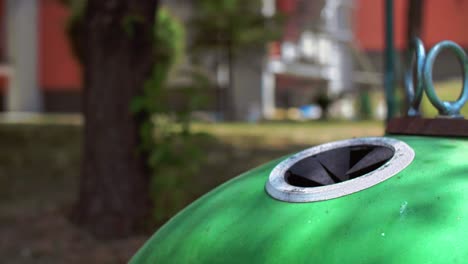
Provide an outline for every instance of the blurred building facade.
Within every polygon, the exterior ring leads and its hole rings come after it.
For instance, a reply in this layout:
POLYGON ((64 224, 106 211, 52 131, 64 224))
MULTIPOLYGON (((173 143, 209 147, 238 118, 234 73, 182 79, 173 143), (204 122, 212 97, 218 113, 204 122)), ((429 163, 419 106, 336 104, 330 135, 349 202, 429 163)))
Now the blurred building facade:
POLYGON ((262 108, 263 116, 272 119, 275 115, 275 110, 277 105, 283 108, 295 107, 312 104, 318 101, 320 97, 331 97, 352 91, 354 86, 354 65, 351 47, 353 42, 353 24, 354 0, 328 0, 308 1, 304 0, 281 0, 276 2, 277 11, 287 16, 282 40, 273 44, 270 48, 270 55, 266 63, 262 88, 264 94, 262 108))
POLYGON ((13 80, 29 79, 25 90, 37 89, 38 93, 37 98, 42 101, 34 104, 42 111, 53 112, 68 112, 79 111, 81 107, 81 74, 79 65, 71 52, 65 30, 69 13, 57 0, 0 0, 0 7, 2 26, 0 31, 2 67, 6 71, 0 71, 1 95, 2 110, 29 111, 28 107, 20 109, 15 108, 9 109, 7 96, 9 87, 15 87, 13 80), (36 51, 26 55, 15 46, 15 39, 21 44, 29 44, 36 51), (24 54, 28 62, 28 66, 36 70, 18 68, 24 54), (20 9, 27 9, 30 13, 27 18, 22 15, 20 9), (18 33, 19 26, 27 27, 18 33), (37 33, 31 35, 28 30, 37 33))
MULTIPOLYGON (((272 48, 266 72, 266 78, 263 88, 267 96, 263 105, 264 117, 274 116, 275 109, 288 109, 312 104, 321 105, 320 100, 331 101, 343 101, 343 106, 349 106, 359 90, 382 89, 382 80, 383 52, 385 45, 384 31, 385 1, 379 0, 320 0, 316 1, 296 0, 277 0, 276 5, 279 10, 288 15, 283 39, 272 48)), ((468 1, 451 0, 447 1, 426 0, 423 12, 423 27, 421 37, 428 47, 444 39, 452 39, 467 49, 467 36, 463 31, 463 25, 467 19, 464 14, 468 9, 468 1)), ((395 16, 395 46, 402 54, 406 45, 408 1, 394 0, 395 16)), ((459 67, 446 53, 438 57, 438 67, 434 73, 435 79, 458 77, 459 67)), ((353 115, 345 116, 351 107, 343 107, 339 117, 352 118, 353 115)), ((405 66, 400 64, 400 71, 405 66)))
MULTIPOLYGON (((2 110, 21 111, 71 112, 80 111, 82 82, 80 67, 70 50, 65 30, 69 12, 56 0, 0 0, 0 12, 2 21, 0 31, 0 86, 1 106, 2 110), (21 87, 23 94, 31 94, 30 99, 13 99, 8 87, 21 87), (10 100, 19 100, 18 107, 13 107, 10 100)), ((300 62, 314 59, 313 48, 318 45, 316 32, 325 31, 323 20, 326 15, 324 8, 328 2, 343 2, 338 0, 331 1, 277 0, 264 0, 269 4, 263 12, 283 12, 288 14, 282 43, 270 45, 268 58, 282 58, 288 60, 298 55, 293 45, 306 47, 301 52, 300 62)), ((380 70, 384 45, 384 0, 352 0, 353 5, 349 7, 349 19, 342 20, 343 14, 335 21, 338 29, 342 28, 339 23, 344 21, 349 31, 338 32, 337 35, 347 39, 359 50, 363 51, 371 60, 378 73, 380 70)), ((429 47, 442 39, 451 39, 468 48, 468 35, 463 30, 468 21, 468 1, 452 0, 441 1, 437 0, 427 0, 425 6, 422 38, 429 47)), ((260 87, 266 82, 272 82, 272 77, 263 75, 261 67, 265 67, 263 58, 257 58, 258 64, 254 70, 243 67, 247 62, 240 62, 236 76, 240 80, 236 93, 240 102, 251 102, 238 105, 239 109, 243 109, 242 116, 248 115, 244 110, 251 108, 254 113, 261 107, 265 113, 265 104, 268 104, 268 92, 260 87)), ((395 43, 400 51, 405 48, 407 0, 395 0, 395 43)), ((311 82, 300 78, 291 79, 279 74, 273 79, 277 86, 308 90, 311 82)), ((176 3, 183 14, 190 15, 190 9, 183 0, 167 1, 176 3)), ((443 76, 451 70, 447 67, 443 67, 434 76, 443 76)), ((334 57, 330 55, 323 58, 314 58, 329 62, 334 57)), ((317 86, 323 86, 321 78, 316 78, 317 86)), ((343 81, 356 76, 342 76, 343 81)), ((273 92, 277 95, 283 91, 277 89, 273 92)), ((347 90, 343 87, 338 89, 347 90)))

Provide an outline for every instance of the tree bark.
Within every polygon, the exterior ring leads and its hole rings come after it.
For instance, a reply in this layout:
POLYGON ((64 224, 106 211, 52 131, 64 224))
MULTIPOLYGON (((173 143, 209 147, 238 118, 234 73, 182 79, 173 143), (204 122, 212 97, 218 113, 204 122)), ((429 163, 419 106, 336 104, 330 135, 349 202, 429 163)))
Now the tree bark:
POLYGON ((141 94, 145 82, 150 76, 155 63, 153 53, 153 31, 158 0, 88 0, 79 28, 73 32, 79 35, 72 37, 79 50, 83 67, 84 89, 83 99, 84 125, 84 140, 79 197, 73 212, 73 220, 99 238, 104 239, 122 238, 139 231, 142 227, 151 207, 149 196, 149 172, 146 166, 146 156, 138 151, 139 143, 138 124, 140 120, 129 111, 129 104, 135 96, 141 94))
POLYGON ((233 46, 230 42, 227 46, 227 52, 228 74, 228 85, 227 90, 225 94, 225 120, 228 121, 232 121, 236 120, 236 111, 235 102, 234 89, 235 89, 234 85, 235 58, 233 48, 233 46))
POLYGON ((413 37, 421 37, 424 13, 424 0, 410 0, 408 2, 407 25, 407 47, 409 47, 409 43, 410 44, 413 37))

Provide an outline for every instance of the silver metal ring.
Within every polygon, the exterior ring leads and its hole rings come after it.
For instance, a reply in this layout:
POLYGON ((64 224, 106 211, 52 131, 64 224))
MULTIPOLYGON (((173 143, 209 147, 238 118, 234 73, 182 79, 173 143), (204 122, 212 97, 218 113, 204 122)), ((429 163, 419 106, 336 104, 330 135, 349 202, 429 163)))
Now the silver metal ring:
POLYGON ((393 176, 408 166, 414 158, 415 154, 412 148, 405 143, 395 139, 383 137, 372 137, 370 138, 359 138, 333 142, 328 143, 310 148, 300 152, 288 158, 277 165, 271 172, 268 180, 266 184, 266 190, 269 195, 278 200, 289 202, 312 202, 333 199, 354 193, 371 187, 393 176), (335 184, 317 187, 299 187, 291 185, 285 180, 285 173, 295 164, 301 160, 329 150, 345 147, 360 146, 360 145, 381 146, 390 148, 395 152, 390 160, 376 170, 353 179, 335 184))

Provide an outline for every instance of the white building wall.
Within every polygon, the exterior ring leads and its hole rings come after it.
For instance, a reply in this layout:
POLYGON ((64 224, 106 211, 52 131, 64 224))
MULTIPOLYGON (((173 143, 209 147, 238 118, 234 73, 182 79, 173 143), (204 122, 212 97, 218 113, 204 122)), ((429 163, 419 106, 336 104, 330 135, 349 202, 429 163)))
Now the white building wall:
POLYGON ((7 60, 12 69, 12 74, 7 92, 6 101, 6 109, 11 112, 38 112, 42 110, 42 102, 38 82, 38 8, 39 2, 36 0, 7 0, 5 3, 7 31, 7 60))

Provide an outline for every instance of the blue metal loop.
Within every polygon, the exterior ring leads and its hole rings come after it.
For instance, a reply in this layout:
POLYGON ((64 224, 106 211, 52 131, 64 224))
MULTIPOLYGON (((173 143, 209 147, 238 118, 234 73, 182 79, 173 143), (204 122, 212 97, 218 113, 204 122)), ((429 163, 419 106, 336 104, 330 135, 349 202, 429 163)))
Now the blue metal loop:
POLYGON ((425 50, 424 46, 422 42, 419 38, 414 38, 411 43, 410 55, 408 64, 410 68, 406 71, 404 79, 406 91, 409 102, 408 116, 420 116, 420 105, 422 98, 424 89, 423 86, 423 71, 425 60, 425 50), (413 68, 416 67, 416 81, 413 80, 413 68), (414 86, 416 83, 416 89, 414 86))
POLYGON ((424 83, 423 84, 424 89, 431 103, 438 109, 440 116, 447 117, 458 118, 463 117, 459 114, 461 109, 468 100, 468 58, 462 47, 451 41, 442 41, 433 47, 428 53, 424 63, 423 78, 424 83), (448 49, 454 52, 462 67, 463 75, 462 91, 459 97, 456 101, 442 101, 437 95, 433 83, 432 73, 435 60, 439 54, 443 49, 448 49))

